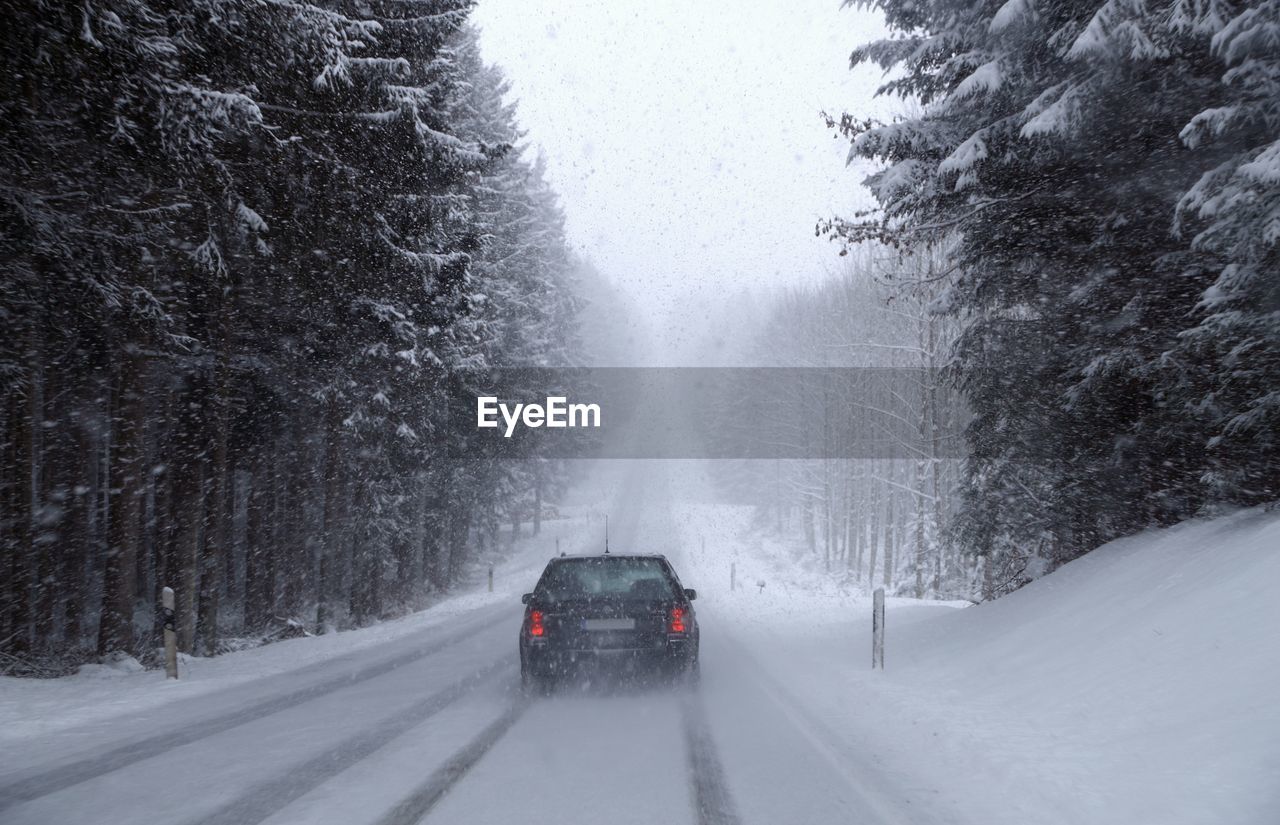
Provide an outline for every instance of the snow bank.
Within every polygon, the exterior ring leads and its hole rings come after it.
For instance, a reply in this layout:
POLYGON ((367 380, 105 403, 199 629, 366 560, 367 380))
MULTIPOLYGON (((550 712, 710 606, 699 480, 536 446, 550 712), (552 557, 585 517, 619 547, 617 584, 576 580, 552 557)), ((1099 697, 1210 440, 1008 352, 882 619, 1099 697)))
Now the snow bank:
POLYGON ((1004 598, 967 609, 897 598, 888 600, 886 672, 870 671, 870 599, 792 562, 786 549, 752 534, 744 510, 688 503, 676 514, 688 553, 686 585, 699 588, 705 627, 722 626, 752 656, 775 689, 820 720, 820 734, 858 766, 859 759, 903 809, 919 812, 916 821, 1115 824, 1280 823, 1280 598, 1280 514, 1253 510, 1146 533, 1111 543, 1004 598), (736 561, 743 590, 728 593, 728 566, 736 561))
POLYGON ((1275 593, 1280 571, 1280 514, 1250 511, 1219 519, 1189 523, 1113 542, 999 601, 908 628, 893 647, 895 680, 937 697, 938 706, 956 705, 972 753, 979 750, 997 767, 996 786, 1016 795, 1028 782, 1063 814, 1044 821, 1140 823, 1280 822, 1280 707, 1276 700, 1280 674, 1280 603, 1275 593))

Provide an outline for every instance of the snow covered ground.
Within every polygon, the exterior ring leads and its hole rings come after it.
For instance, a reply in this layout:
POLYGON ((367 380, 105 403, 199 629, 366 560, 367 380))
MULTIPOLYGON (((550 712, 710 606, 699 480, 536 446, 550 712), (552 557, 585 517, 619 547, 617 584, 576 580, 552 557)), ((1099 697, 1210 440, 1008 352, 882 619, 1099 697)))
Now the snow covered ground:
POLYGON ((874 781, 905 811, 929 804, 941 821, 997 823, 1280 823, 1280 602, 1274 594, 1280 571, 1280 512, 1251 511, 1150 532, 1111 543, 998 601, 961 610, 890 598, 887 605, 886 671, 870 671, 870 598, 805 579, 781 548, 751 535, 744 510, 686 503, 678 509, 685 547, 708 547, 690 566, 703 579, 727 583, 729 563, 736 560, 742 591, 705 586, 704 610, 723 619, 743 653, 759 665, 766 688, 788 698, 840 759, 872 756, 878 776, 874 781))
POLYGON ((1280 676, 1280 609, 1269 593, 1280 571, 1280 513, 1246 512, 1117 541, 1002 600, 977 607, 889 599, 886 671, 870 671, 869 599, 824 583, 750 529, 744 510, 706 503, 695 464, 633 461, 594 475, 558 520, 498 569, 496 593, 479 588, 419 614, 360 631, 298 640, 189 663, 182 681, 167 684, 159 674, 92 671, 54 682, 0 680, 0 822, 9 823, 416 823, 897 823, 1272 823, 1280 820, 1280 719, 1272 695, 1280 676), (599 545, 602 509, 609 509, 614 548, 667 551, 698 598, 703 635, 703 680, 698 691, 584 686, 530 702, 518 690, 515 642, 520 593, 530 589, 557 536, 569 552, 599 545), (728 591, 728 566, 736 561, 742 590, 728 591))

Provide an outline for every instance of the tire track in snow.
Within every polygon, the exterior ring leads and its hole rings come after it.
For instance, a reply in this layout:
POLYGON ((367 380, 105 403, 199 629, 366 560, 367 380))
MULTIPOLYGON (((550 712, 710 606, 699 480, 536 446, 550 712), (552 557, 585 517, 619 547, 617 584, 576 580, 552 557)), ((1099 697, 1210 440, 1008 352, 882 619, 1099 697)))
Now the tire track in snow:
POLYGON ((514 704, 499 718, 487 726, 469 743, 429 776, 408 795, 377 821, 375 825, 417 825, 457 782, 510 730, 528 708, 530 701, 526 696, 514 704))
POLYGON ((465 696, 470 691, 499 672, 510 667, 509 657, 505 656, 478 671, 381 722, 370 730, 355 735, 288 771, 284 776, 261 784, 209 815, 197 821, 197 825, 249 825, 261 822, 316 787, 369 756, 393 740, 465 696))
POLYGON ((682 719, 686 751, 693 783, 693 800, 699 825, 739 825, 740 820, 728 789, 723 768, 710 733, 699 695, 691 693, 681 701, 682 719))
POLYGON ((0 786, 0 811, 21 803, 31 801, 191 743, 285 710, 344 688, 372 679, 461 643, 509 619, 508 611, 500 610, 492 617, 462 631, 419 648, 411 653, 390 657, 360 670, 281 694, 236 710, 140 739, 118 747, 53 768, 44 770, 0 786))
POLYGON ((868 781, 863 773, 849 770, 857 762, 849 757, 852 752, 848 744, 832 734, 829 723, 822 722, 774 676, 759 663, 746 645, 733 635, 727 635, 725 640, 741 662, 747 662, 754 677, 754 686, 762 696, 771 701, 779 712, 823 759, 827 761, 874 814, 879 822, 906 825, 911 822, 910 816, 884 794, 881 788, 868 781))

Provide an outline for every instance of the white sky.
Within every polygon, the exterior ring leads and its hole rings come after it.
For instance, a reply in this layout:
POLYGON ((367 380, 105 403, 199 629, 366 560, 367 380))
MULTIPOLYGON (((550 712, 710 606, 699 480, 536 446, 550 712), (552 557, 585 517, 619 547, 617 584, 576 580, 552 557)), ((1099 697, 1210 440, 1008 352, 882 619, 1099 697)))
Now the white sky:
POLYGON ((880 80, 878 68, 847 69, 853 47, 885 32, 877 14, 857 9, 839 9, 840 0, 480 0, 472 19, 480 26, 484 58, 503 67, 510 79, 529 142, 545 153, 550 180, 562 198, 570 241, 661 324, 686 323, 690 307, 705 307, 745 286, 755 291, 774 284, 813 280, 839 265, 835 245, 814 236, 815 221, 834 212, 846 214, 871 202, 861 183, 866 167, 844 167, 848 143, 833 138, 818 111, 887 117, 894 109, 893 100, 871 97, 880 80))

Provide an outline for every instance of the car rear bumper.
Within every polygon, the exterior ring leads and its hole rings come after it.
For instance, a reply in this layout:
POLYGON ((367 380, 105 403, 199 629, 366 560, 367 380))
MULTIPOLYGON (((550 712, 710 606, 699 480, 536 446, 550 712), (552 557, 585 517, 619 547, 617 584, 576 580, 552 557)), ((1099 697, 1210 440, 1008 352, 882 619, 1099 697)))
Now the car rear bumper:
POLYGON ((661 646, 633 647, 561 647, 545 643, 530 643, 523 648, 527 665, 534 674, 541 676, 563 675, 585 669, 651 670, 668 672, 688 665, 696 653, 695 642, 688 638, 670 638, 661 646))

